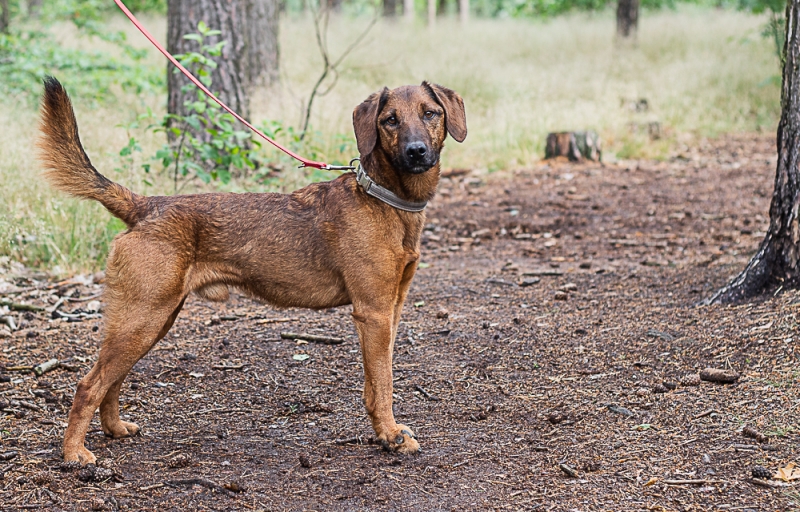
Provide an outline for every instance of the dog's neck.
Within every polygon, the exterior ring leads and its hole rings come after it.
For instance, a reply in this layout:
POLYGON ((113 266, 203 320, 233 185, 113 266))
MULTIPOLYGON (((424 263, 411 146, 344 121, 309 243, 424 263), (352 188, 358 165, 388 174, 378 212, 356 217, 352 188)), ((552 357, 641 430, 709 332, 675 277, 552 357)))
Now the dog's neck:
POLYGON ((426 202, 432 199, 435 194, 439 182, 440 170, 438 162, 426 172, 418 174, 410 174, 398 172, 394 169, 391 160, 379 149, 361 158, 361 164, 371 179, 377 184, 391 191, 401 199, 412 202, 426 202))

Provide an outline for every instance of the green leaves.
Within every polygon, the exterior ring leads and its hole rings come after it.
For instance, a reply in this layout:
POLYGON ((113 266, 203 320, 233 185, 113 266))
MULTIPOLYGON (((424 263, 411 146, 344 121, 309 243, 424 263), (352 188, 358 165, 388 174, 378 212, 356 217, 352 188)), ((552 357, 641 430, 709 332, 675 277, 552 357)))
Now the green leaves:
MULTIPOLYGON (((201 91, 197 91, 196 99, 184 103, 185 115, 167 114, 160 120, 154 119, 148 130, 168 133, 174 143, 164 145, 149 159, 160 162, 164 169, 171 173, 177 193, 180 181, 184 183, 195 178, 207 184, 216 181, 226 184, 232 179, 232 169, 242 170, 255 168, 252 155, 255 150, 260 147, 260 143, 254 140, 252 132, 235 129, 235 119, 201 91)), ((213 58, 220 55, 226 41, 222 41, 212 44, 206 44, 207 38, 220 35, 220 31, 211 29, 202 21, 197 27, 198 33, 184 35, 184 39, 198 42, 201 51, 181 54, 174 56, 207 86, 211 87, 212 77, 211 72, 217 65, 213 58)), ((120 156, 125 157, 141 149, 132 137, 127 145, 121 149, 120 156)), ((183 91, 191 91, 195 87, 189 84, 183 91)), ((150 164, 144 164, 147 173, 150 169, 150 164)))

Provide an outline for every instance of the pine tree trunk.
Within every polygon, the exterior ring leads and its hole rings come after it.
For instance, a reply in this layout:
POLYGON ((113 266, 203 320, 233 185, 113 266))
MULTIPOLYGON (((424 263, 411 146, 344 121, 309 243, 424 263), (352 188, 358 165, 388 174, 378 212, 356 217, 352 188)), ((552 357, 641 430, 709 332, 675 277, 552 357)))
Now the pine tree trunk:
POLYGON ((247 65, 245 70, 248 74, 246 88, 275 85, 279 82, 279 45, 278 41, 279 29, 279 0, 247 0, 246 29, 247 27, 246 41, 247 65))
MULTIPOLYGON (((200 50, 198 42, 184 39, 185 34, 197 32, 197 25, 202 20, 209 28, 220 30, 221 34, 205 40, 207 45, 222 40, 228 41, 217 61, 218 67, 212 71, 211 91, 218 95, 221 100, 245 118, 249 118, 248 82, 247 33, 248 21, 246 3, 235 0, 168 0, 168 31, 167 38, 168 50, 173 54, 183 53, 200 50)), ((185 92, 180 89, 191 82, 181 74, 174 72, 175 68, 169 63, 168 72, 168 113, 184 115, 187 113, 184 105, 185 101, 195 101, 197 92, 193 86, 185 92)))
POLYGON ((624 38, 635 37, 638 26, 639 0, 618 0, 617 10, 616 14, 617 18, 617 32, 618 36, 624 38))
POLYGON ((782 113, 777 132, 778 158, 774 188, 770 209, 770 226, 761 246, 742 273, 708 299, 705 303, 737 303, 779 288, 797 288, 800 284, 800 225, 798 221, 798 210, 800 206, 800 116, 800 24, 800 0, 789 0, 786 9, 786 22, 785 59, 783 71, 782 100, 782 113))
POLYGON ((9 28, 10 22, 9 0, 0 0, 0 10, 3 12, 0 12, 0 33, 7 33, 9 28))
POLYGON ((383 0, 383 15, 386 17, 395 17, 397 9, 397 0, 383 0))
POLYGON ((415 4, 414 0, 403 0, 403 8, 404 16, 407 21, 413 21, 415 18, 415 4))

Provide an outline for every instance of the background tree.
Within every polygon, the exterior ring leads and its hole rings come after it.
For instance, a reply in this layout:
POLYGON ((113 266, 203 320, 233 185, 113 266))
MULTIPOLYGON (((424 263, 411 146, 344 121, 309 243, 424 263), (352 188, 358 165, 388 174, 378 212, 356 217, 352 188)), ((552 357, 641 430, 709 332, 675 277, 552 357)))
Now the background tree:
POLYGON ((706 303, 736 303, 755 297, 773 289, 796 288, 800 285, 800 221, 797 216, 800 203, 800 123, 800 38, 798 17, 800 17, 800 0, 789 0, 786 6, 786 18, 781 102, 782 112, 777 133, 778 159, 773 194, 770 207, 770 223, 768 231, 757 252, 742 272, 728 284, 708 299, 706 303))
POLYGON ((9 28, 10 20, 10 15, 9 0, 0 0, 0 18, 0 33, 7 33, 9 28))
POLYGON ((618 0, 616 15, 617 25, 617 36, 624 38, 635 37, 638 27, 638 19, 640 0, 618 0))
POLYGON ((397 0, 383 0, 383 15, 386 17, 395 17, 397 12, 397 0))
POLYGON ((404 16, 407 21, 413 21, 415 18, 415 4, 414 0, 403 0, 403 6, 404 16))
MULTIPOLYGON (((279 82, 279 22, 280 8, 278 0, 246 0, 247 8, 246 38, 247 68, 247 87, 271 86, 279 82)), ((341 0, 328 0, 331 10, 339 10, 341 6, 341 0)))
MULTIPOLYGON (((197 50, 197 41, 184 39, 184 35, 196 32, 198 23, 202 21, 211 28, 220 30, 220 34, 214 37, 216 41, 227 41, 217 66, 212 73, 212 91, 219 94, 220 99, 244 117, 249 118, 249 89, 255 85, 274 83, 278 76, 278 0, 247 0, 240 2, 225 0, 169 0, 167 4, 168 29, 167 40, 168 50, 175 55, 197 50)), ((182 87, 190 82, 181 74, 175 73, 170 63, 168 71, 168 110, 170 114, 186 115, 184 102, 196 100, 196 90, 182 91, 182 87)))

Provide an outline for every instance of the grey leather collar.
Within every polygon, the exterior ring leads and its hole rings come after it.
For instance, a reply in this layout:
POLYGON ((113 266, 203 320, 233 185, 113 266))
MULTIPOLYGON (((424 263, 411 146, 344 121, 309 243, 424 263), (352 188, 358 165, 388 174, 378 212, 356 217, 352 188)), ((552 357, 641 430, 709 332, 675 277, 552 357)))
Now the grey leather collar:
POLYGON ((397 209, 409 212, 419 212, 425 209, 427 202, 413 202, 404 200, 389 190, 375 183, 367 174, 363 167, 359 164, 356 173, 356 179, 358 183, 368 195, 372 196, 397 209))

